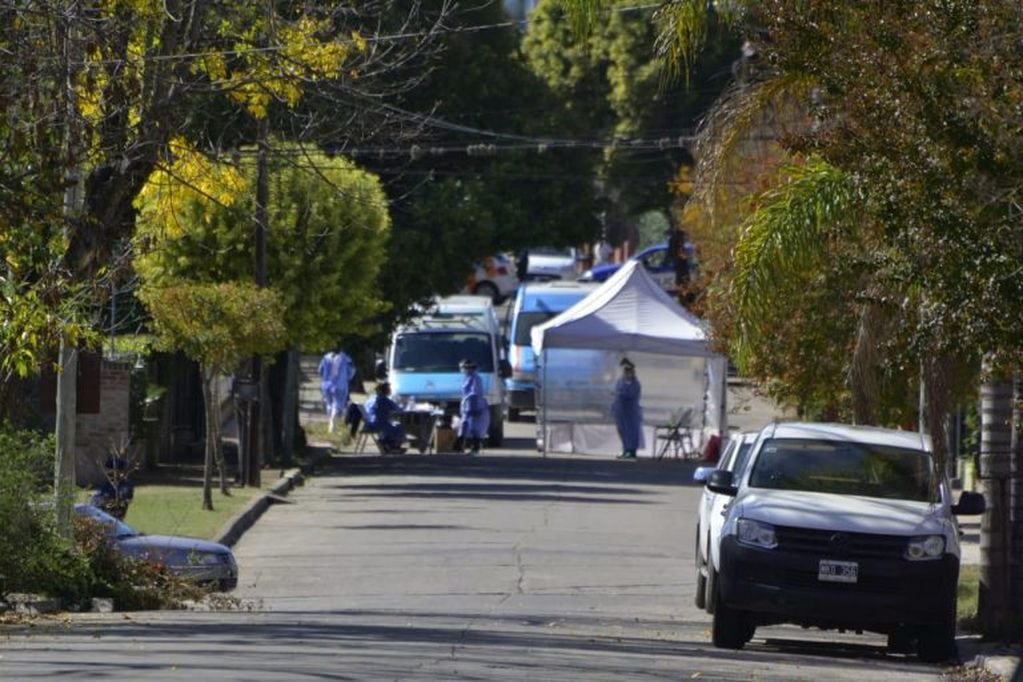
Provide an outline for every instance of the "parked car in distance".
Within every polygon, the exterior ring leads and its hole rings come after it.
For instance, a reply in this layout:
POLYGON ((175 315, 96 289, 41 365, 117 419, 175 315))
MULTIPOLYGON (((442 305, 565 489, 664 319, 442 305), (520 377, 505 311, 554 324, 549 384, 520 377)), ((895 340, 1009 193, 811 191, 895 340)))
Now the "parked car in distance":
MULTIPOLYGON (((646 270, 657 283, 667 291, 672 292, 676 290, 674 263, 669 257, 667 244, 661 243, 647 248, 634 255, 630 260, 638 260, 642 262, 646 270)), ((581 275, 578 280, 583 281, 603 282, 607 280, 621 268, 622 264, 618 263, 609 263, 595 266, 581 275)), ((687 244, 687 250, 692 254, 691 246, 687 244)), ((690 256, 690 267, 692 267, 692 255, 690 256)))
POLYGON ((99 509, 90 505, 79 503, 74 508, 77 517, 95 522, 105 528, 113 547, 123 555, 135 559, 162 565, 174 575, 199 584, 216 586, 220 591, 231 591, 238 585, 238 567, 233 553, 229 547, 215 542, 189 537, 144 534, 126 523, 99 509))
MULTIPOLYGON (((702 496, 698 512, 695 555, 697 572, 695 603, 698 608, 705 608, 706 584, 708 569, 710 544, 718 542, 723 521, 723 512, 731 500, 728 496, 716 493, 705 487, 702 496)), ((717 469, 732 472, 734 478, 738 478, 745 469, 751 449, 756 440, 759 431, 735 433, 731 435, 718 461, 717 467, 699 467, 694 473, 694 481, 705 483, 710 474, 717 469)))
POLYGON ((958 515, 983 513, 984 497, 967 491, 953 504, 948 480, 935 468, 928 440, 916 433, 839 424, 775 423, 762 429, 741 472, 714 469, 706 480, 709 491, 730 497, 717 543, 711 543, 706 582, 705 608, 713 614, 712 641, 719 648, 740 649, 752 638, 758 625, 793 623, 808 627, 886 633, 890 650, 902 653, 915 649, 922 661, 939 662, 955 656, 956 604, 960 556, 958 515))
POLYGON ((576 269, 578 258, 577 250, 572 247, 557 248, 553 247, 528 248, 527 275, 526 279, 530 281, 575 280, 579 274, 576 269))
POLYGON ((432 318, 427 316, 410 322, 400 327, 393 333, 387 355, 387 377, 391 384, 394 400, 400 404, 412 398, 419 402, 427 402, 441 406, 448 414, 457 415, 460 409, 463 376, 458 363, 463 359, 475 361, 491 411, 487 444, 495 447, 502 445, 504 432, 504 413, 507 400, 503 379, 511 373, 507 361, 501 358, 498 337, 485 325, 467 318, 432 318))
POLYGON ((533 327, 555 317, 583 299, 600 285, 593 283, 555 281, 545 283, 539 282, 522 284, 509 311, 509 346, 508 355, 512 373, 506 381, 509 405, 509 421, 516 421, 521 410, 534 410, 536 406, 536 395, 535 380, 536 360, 532 347, 530 334, 533 327))
POLYGON ((468 276, 465 289, 465 293, 489 297, 496 305, 515 294, 520 283, 516 273, 514 263, 504 254, 485 257, 482 262, 476 265, 472 273, 468 276))

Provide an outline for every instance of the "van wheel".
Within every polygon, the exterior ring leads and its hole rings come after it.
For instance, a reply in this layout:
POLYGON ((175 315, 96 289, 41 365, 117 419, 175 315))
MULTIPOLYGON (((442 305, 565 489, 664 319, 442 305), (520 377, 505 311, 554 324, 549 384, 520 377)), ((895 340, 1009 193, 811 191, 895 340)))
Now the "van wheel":
POLYGON ((519 409, 515 408, 508 408, 508 418, 509 422, 517 422, 520 417, 520 413, 519 409))
POLYGON ((502 445, 504 436, 504 424, 499 410, 496 415, 492 415, 491 424, 488 433, 487 445, 491 447, 499 447, 502 445))

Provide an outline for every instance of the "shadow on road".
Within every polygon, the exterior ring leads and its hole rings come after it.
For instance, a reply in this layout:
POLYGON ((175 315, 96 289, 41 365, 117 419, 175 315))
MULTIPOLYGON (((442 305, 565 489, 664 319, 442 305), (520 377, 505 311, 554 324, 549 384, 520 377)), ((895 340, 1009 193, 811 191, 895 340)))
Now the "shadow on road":
MULTIPOLYGON (((506 455, 443 455, 359 456, 346 455, 333 458, 317 469, 320 474, 347 476, 404 476, 484 479, 599 484, 597 489, 580 489, 574 492, 625 493, 634 494, 640 491, 634 489, 618 489, 604 487, 629 485, 638 486, 696 486, 692 479, 693 472, 701 463, 693 461, 662 461, 645 459, 625 461, 577 457, 506 455)), ((573 492, 570 486, 563 486, 557 492, 573 492)))
MULTIPOLYGON (((596 617, 555 617, 545 614, 442 613, 345 610, 308 612, 294 611, 257 614, 222 613, 216 620, 151 621, 144 624, 118 621, 74 627, 60 634, 101 640, 115 650, 121 639, 148 648, 167 641, 191 641, 188 658, 194 662, 220 658, 273 641, 273 652, 288 651, 298 657, 389 650, 391 656, 430 656, 470 661, 484 654, 493 662, 501 659, 501 667, 551 671, 555 665, 579 678, 601 670, 611 679, 625 679, 638 661, 618 658, 636 656, 679 661, 670 667, 697 670, 710 665, 707 679, 751 679, 751 666, 757 666, 765 678, 780 679, 770 674, 772 666, 797 666, 808 674, 815 666, 833 672, 863 670, 863 660, 871 661, 870 675, 883 680, 887 673, 935 673, 935 668, 907 658, 888 656, 883 647, 852 644, 788 640, 756 640, 744 651, 717 650, 701 637, 691 638, 705 624, 683 621, 641 623, 648 635, 614 636, 605 633, 636 627, 636 622, 596 617)), ((375 658, 358 662, 378 672, 385 661, 375 658)), ((117 656, 111 656, 106 666, 117 668, 117 656)), ((33 640, 26 640, 20 651, 32 648, 33 640)), ((358 679, 358 668, 347 670, 358 679)))

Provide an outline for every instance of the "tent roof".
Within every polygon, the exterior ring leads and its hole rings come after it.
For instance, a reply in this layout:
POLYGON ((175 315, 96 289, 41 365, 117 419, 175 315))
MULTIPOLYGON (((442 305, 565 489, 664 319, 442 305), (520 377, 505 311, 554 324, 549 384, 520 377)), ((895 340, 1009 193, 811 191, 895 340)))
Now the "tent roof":
POLYGON ((571 308, 543 324, 531 329, 531 343, 537 354, 545 348, 572 348, 628 351, 706 357, 717 355, 708 348, 705 324, 686 310, 651 278, 639 261, 630 260, 600 287, 571 308))

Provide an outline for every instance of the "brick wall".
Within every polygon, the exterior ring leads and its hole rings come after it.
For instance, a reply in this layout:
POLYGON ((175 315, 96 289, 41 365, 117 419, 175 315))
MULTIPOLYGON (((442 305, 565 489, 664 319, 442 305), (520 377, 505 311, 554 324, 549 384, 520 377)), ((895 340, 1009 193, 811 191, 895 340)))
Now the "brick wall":
POLYGON ((109 454, 112 443, 119 444, 128 437, 129 429, 130 386, 132 370, 132 363, 103 360, 99 371, 99 412, 92 414, 78 414, 76 424, 76 478, 79 485, 93 486, 103 480, 101 465, 109 454))

